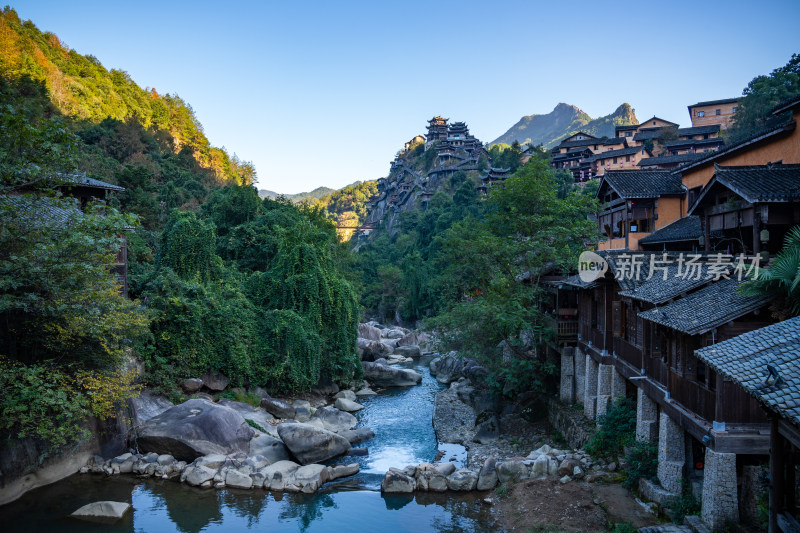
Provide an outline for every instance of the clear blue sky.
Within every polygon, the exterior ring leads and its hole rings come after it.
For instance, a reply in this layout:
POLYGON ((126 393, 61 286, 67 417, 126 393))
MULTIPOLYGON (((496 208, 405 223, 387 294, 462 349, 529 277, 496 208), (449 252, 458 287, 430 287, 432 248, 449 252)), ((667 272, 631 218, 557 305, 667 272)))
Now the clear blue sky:
POLYGON ((560 101, 576 105, 594 117, 611 113, 622 101, 632 104, 640 121, 654 115, 685 125, 689 122, 686 106, 697 101, 737 96, 753 77, 783 65, 800 49, 800 1, 770 1, 556 2, 390 1, 220 2, 22 0, 11 3, 22 19, 31 19, 40 29, 52 32, 77 52, 97 56, 107 68, 125 69, 140 86, 177 94, 191 104, 212 143, 256 164, 259 187, 290 194, 324 185, 337 188, 357 180, 374 179, 388 174, 390 161, 403 142, 424 131, 427 119, 438 114, 468 123, 472 133, 487 143, 502 134, 523 115, 547 113, 560 101))

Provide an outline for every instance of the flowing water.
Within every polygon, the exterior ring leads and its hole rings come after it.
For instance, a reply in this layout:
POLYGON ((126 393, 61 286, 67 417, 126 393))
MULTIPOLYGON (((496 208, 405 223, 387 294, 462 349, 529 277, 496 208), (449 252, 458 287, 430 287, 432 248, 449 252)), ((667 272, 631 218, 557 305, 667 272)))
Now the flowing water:
MULTIPOLYGON (((489 511, 478 494, 447 493, 443 494, 385 495, 380 494, 380 483, 387 468, 433 461, 439 450, 431 423, 434 396, 441 387, 430 375, 424 359, 410 366, 423 375, 423 382, 417 387, 390 390, 375 396, 358 399, 366 408, 358 413, 359 425, 371 428, 377 437, 356 446, 369 448, 369 455, 340 458, 336 462, 358 462, 361 470, 358 475, 327 484, 315 495, 269 493, 259 489, 249 491, 197 489, 176 482, 120 476, 77 475, 29 493, 16 502, 0 508, 0 527, 1 531, 62 532, 177 532, 186 533, 226 531, 317 532, 481 532, 494 530, 489 511), (99 525, 74 520, 67 516, 82 505, 100 500, 128 501, 135 509, 115 525, 99 525)), ((450 445, 441 447, 446 459, 462 464, 466 455, 462 447, 450 445)))

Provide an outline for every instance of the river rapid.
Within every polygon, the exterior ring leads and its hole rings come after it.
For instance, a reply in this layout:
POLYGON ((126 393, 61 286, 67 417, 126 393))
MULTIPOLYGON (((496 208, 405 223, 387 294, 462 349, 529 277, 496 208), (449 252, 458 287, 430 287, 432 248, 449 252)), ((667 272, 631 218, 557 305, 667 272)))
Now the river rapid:
POLYGON ((30 492, 15 502, 0 508, 0 523, 3 531, 58 532, 229 532, 244 531, 299 532, 481 532, 497 530, 488 508, 479 493, 419 493, 415 495, 381 495, 380 483, 387 469, 433 461, 439 451, 444 453, 443 461, 452 460, 458 467, 465 463, 466 454, 462 446, 437 444, 432 424, 434 397, 442 387, 428 372, 428 357, 407 366, 423 374, 422 384, 414 387, 389 390, 376 396, 358 398, 365 408, 356 414, 360 427, 370 427, 375 433, 375 438, 355 446, 368 447, 368 455, 342 458, 332 461, 343 463, 359 462, 359 475, 326 484, 314 495, 273 493, 261 490, 197 489, 176 482, 123 476, 75 475, 54 484, 30 492), (134 509, 118 523, 111 525, 92 524, 69 518, 69 514, 83 505, 98 500, 127 501, 134 509))

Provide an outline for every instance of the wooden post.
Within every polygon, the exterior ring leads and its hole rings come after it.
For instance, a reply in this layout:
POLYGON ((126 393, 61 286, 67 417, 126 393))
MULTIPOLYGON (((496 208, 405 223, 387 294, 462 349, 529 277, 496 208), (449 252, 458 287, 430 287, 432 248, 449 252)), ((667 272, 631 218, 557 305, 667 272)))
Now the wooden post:
POLYGON ((787 446, 789 450, 786 456, 788 460, 786 467, 786 509, 790 514, 794 514, 796 507, 796 474, 795 470, 796 460, 796 447, 790 442, 786 442, 787 446))
POLYGON ((629 235, 630 231, 629 216, 629 210, 630 208, 629 203, 626 199, 625 204, 625 249, 628 250, 629 248, 629 235))
POLYGON ((709 253, 710 250, 710 224, 709 217, 705 213, 703 217, 704 227, 704 250, 709 253))
POLYGON ((782 438, 779 433, 779 418, 775 415, 771 415, 770 443, 770 484, 769 507, 769 522, 768 533, 780 533, 777 516, 783 511, 784 503, 784 460, 782 446, 782 438))
MULTIPOLYGON (((761 219, 760 213, 758 208, 754 205, 753 210, 753 255, 756 255, 760 254, 760 241, 761 219)), ((746 253, 746 250, 743 250, 743 253, 746 253)))

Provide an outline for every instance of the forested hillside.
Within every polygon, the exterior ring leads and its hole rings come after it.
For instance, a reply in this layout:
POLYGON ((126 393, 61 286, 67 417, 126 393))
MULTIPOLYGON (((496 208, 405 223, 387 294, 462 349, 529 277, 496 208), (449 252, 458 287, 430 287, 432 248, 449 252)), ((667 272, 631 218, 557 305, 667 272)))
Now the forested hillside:
POLYGON ((562 139, 580 130, 598 137, 614 137, 614 126, 620 125, 639 124, 634 112, 628 103, 621 104, 612 114, 594 119, 575 106, 559 103, 552 112, 544 115, 534 115, 524 116, 504 134, 491 143, 492 145, 500 143, 511 145, 515 141, 521 144, 529 143, 535 146, 540 144, 549 149, 562 139))
POLYGON ((255 168, 210 146, 191 108, 177 97, 139 88, 123 71, 107 71, 97 60, 68 49, 55 35, 40 32, 31 22, 23 22, 7 7, 0 17, 0 307, 0 427, 11 436, 36 438, 53 450, 87 437, 81 423, 89 414, 104 419, 137 388, 147 384, 178 401, 182 379, 221 371, 234 386, 300 391, 309 389, 323 377, 345 383, 362 373, 354 342, 360 309, 348 270, 349 252, 336 238, 335 228, 321 208, 259 198, 254 186, 255 168), (77 172, 126 188, 108 199, 81 205, 67 194, 77 172), (115 272, 123 235, 127 238, 130 298, 122 296, 115 272), (145 363, 145 374, 139 377, 121 370, 123 359, 133 355, 145 363))

